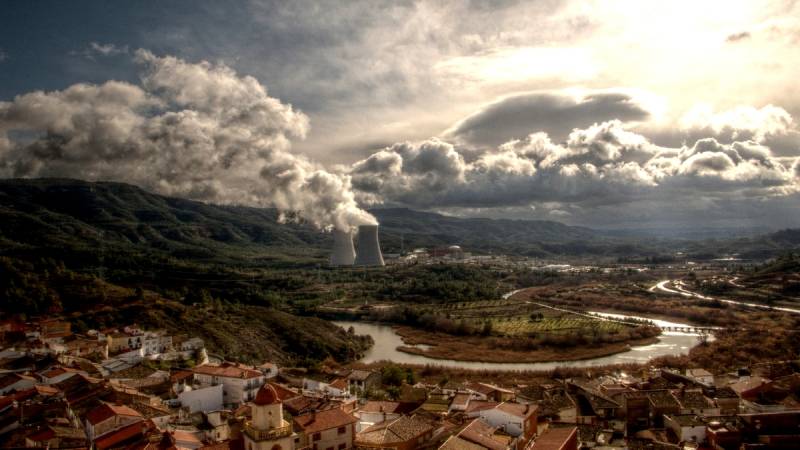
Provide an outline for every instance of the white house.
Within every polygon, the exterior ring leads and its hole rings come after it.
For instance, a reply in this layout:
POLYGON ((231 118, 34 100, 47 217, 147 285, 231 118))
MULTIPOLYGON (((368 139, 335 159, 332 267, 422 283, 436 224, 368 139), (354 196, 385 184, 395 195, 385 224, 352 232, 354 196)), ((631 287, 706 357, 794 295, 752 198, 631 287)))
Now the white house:
POLYGON ((325 395, 335 397, 349 397, 348 385, 346 379, 338 379, 331 383, 327 383, 305 378, 307 379, 303 379, 303 393, 310 395, 325 395))
POLYGON ((388 420, 391 421, 400 417, 403 411, 401 411, 402 406, 399 402, 383 401, 368 401, 354 412, 354 416, 358 419, 356 426, 356 432, 361 432, 362 430, 374 425, 388 420))
POLYGON ((663 418, 665 428, 669 428, 673 430, 680 442, 693 442, 698 443, 703 442, 706 438, 706 423, 697 416, 693 415, 664 415, 663 418))
POLYGON ((226 405, 236 405, 253 400, 260 387, 265 384, 266 378, 262 372, 257 370, 245 368, 226 363, 218 366, 212 365, 204 365, 198 366, 193 369, 195 386, 206 387, 221 384, 223 387, 223 403, 226 405))
POLYGON ((188 387, 178 395, 182 407, 187 407, 191 413, 199 411, 205 412, 219 410, 223 408, 224 395, 222 383, 216 385, 195 389, 188 387))
POLYGON ((494 402, 471 401, 466 410, 466 416, 471 418, 478 417, 493 427, 503 430, 511 436, 518 437, 524 435, 528 440, 536 431, 536 406, 509 402, 504 402, 500 403, 494 402))
POLYGON ((183 340, 179 345, 179 351, 183 352, 192 351, 196 351, 204 348, 204 342, 202 339, 194 337, 189 339, 183 340))
POLYGON ((161 332, 148 332, 144 334, 143 347, 145 356, 156 355, 167 352, 172 349, 172 336, 165 335, 161 332))

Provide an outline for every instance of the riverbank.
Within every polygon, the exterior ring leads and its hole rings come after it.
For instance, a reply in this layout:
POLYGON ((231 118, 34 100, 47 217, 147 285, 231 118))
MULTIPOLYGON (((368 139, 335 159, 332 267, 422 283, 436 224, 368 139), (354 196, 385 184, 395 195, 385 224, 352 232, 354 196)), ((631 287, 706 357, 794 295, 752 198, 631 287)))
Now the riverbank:
MULTIPOLYGON (((421 354, 414 354, 397 350, 401 347, 410 347, 396 331, 393 327, 379 323, 352 322, 334 322, 345 329, 353 327, 356 334, 373 336, 374 344, 356 364, 389 363, 413 365, 424 367, 431 366, 452 368, 458 370, 491 371, 549 371, 559 368, 586 368, 604 366, 648 363, 655 358, 685 355, 699 343, 697 335, 690 333, 665 332, 660 335, 655 343, 645 345, 633 346, 627 350, 609 355, 587 359, 564 361, 522 362, 518 360, 510 362, 461 361, 449 359, 434 359, 421 354)), ((421 349, 428 348, 422 344, 421 349)))
POLYGON ((568 348, 547 346, 524 351, 512 350, 502 347, 510 345, 514 338, 485 336, 458 336, 442 333, 427 331, 405 326, 395 326, 394 330, 402 339, 405 345, 397 347, 398 351, 439 360, 450 360, 470 362, 503 363, 521 363, 560 362, 586 360, 608 356, 628 351, 635 346, 651 345, 660 341, 657 337, 649 337, 621 342, 603 344, 596 346, 581 345, 568 348))

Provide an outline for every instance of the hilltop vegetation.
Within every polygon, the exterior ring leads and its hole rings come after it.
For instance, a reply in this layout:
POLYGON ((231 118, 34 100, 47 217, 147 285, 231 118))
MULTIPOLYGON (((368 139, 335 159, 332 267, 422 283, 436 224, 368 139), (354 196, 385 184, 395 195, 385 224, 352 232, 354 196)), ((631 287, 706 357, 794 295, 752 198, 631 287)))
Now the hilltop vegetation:
MULTIPOLYGON (((119 183, 94 183, 72 180, 42 179, 34 180, 0 180, 0 308, 3 312, 30 315, 65 314, 80 328, 120 324, 133 321, 198 334, 208 340, 210 349, 248 359, 271 358, 296 361, 327 356, 344 357, 362 352, 365 343, 322 321, 299 319, 295 315, 313 315, 322 304, 352 306, 374 301, 422 306, 496 300, 501 293, 519 287, 550 283, 551 274, 457 265, 421 265, 366 269, 329 269, 326 264, 332 237, 301 222, 280 224, 276 210, 206 204, 151 194, 133 186, 119 183), (253 333, 242 340, 237 333, 245 327, 253 333)), ((592 230, 544 221, 465 219, 402 209, 380 209, 372 211, 381 222, 381 240, 385 253, 410 248, 457 244, 474 253, 501 253, 532 256, 594 258, 638 258, 652 262, 668 257, 676 250, 665 243, 652 240, 641 242, 601 236, 592 230)), ((798 233, 789 230, 762 238, 748 240, 746 248, 763 253, 777 247, 790 248, 798 233)), ((717 254, 694 241, 688 255, 717 254)), ((726 251, 740 240, 714 244, 726 251)), ((510 322, 491 323, 499 331, 512 326, 510 322)), ((481 332, 482 322, 469 326, 481 332)), ((449 318, 457 329, 460 321, 449 318)), ((521 315, 520 322, 532 327, 521 315)))

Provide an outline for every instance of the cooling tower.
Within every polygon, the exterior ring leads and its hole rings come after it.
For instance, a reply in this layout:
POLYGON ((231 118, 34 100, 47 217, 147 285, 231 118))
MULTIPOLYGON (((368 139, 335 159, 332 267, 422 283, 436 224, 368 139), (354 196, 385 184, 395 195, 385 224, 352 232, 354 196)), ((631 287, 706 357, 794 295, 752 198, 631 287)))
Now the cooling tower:
POLYGON ((334 237, 333 252, 331 256, 330 263, 333 266, 338 266, 353 265, 355 260, 355 251, 353 243, 352 234, 348 231, 342 231, 338 229, 334 229, 333 236, 334 237))
POLYGON ((378 225, 360 225, 358 233, 358 252, 355 261, 355 265, 362 266, 383 266, 384 262, 380 248, 378 238, 378 225))

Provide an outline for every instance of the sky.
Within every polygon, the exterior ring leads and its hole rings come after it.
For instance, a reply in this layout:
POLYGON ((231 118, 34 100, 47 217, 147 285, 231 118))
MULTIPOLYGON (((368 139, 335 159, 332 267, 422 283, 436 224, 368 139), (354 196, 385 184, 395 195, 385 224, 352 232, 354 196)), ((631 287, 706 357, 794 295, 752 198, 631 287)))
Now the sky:
POLYGON ((610 0, 606 1, 269 1, 199 2, 6 1, 0 19, 0 177, 62 176, 133 183, 159 193, 212 202, 275 207, 320 226, 344 228, 374 222, 366 207, 401 206, 463 216, 553 220, 598 228, 721 227, 795 227, 800 225, 800 94, 795 77, 800 63, 800 1, 715 0, 697 1, 610 0))

